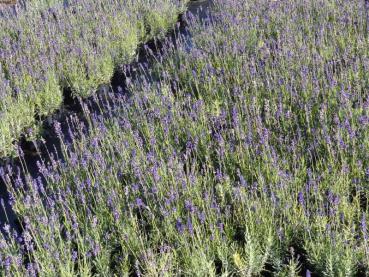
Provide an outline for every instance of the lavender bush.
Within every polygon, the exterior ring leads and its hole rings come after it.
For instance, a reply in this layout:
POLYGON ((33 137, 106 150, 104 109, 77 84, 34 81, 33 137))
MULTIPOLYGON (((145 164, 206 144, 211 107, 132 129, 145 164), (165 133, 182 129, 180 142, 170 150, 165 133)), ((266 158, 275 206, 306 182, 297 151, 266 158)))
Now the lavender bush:
POLYGON ((23 232, 19 234, 4 224, 0 242, 1 264, 4 275, 73 276, 77 275, 198 276, 255 276, 270 274, 277 276, 310 276, 311 272, 321 276, 363 276, 368 274, 368 161, 368 55, 364 1, 262 1, 216 0, 212 17, 202 22, 189 14, 191 42, 179 37, 175 47, 170 40, 154 68, 129 85, 132 96, 109 93, 97 96, 91 105, 84 103, 85 120, 70 116, 68 138, 61 130, 60 122, 53 125, 62 145, 62 154, 50 153, 50 163, 39 162, 39 178, 31 178, 24 169, 4 168, 0 174, 9 186, 12 207, 23 220, 23 232))
POLYGON ((36 124, 35 115, 40 117, 49 115, 62 105, 62 88, 70 88, 75 96, 86 97, 96 90, 99 85, 109 82, 117 65, 130 62, 134 57, 136 48, 139 44, 164 32, 177 20, 177 16, 184 8, 185 1, 164 0, 158 1, 119 1, 115 0, 103 1, 72 1, 48 4, 48 9, 35 8, 32 3, 21 5, 5 10, 0 20, 0 61, 2 68, 2 81, 10 88, 1 92, 0 107, 2 125, 0 129, 2 136, 0 142, 0 155, 5 156, 14 152, 13 142, 28 128, 36 124))

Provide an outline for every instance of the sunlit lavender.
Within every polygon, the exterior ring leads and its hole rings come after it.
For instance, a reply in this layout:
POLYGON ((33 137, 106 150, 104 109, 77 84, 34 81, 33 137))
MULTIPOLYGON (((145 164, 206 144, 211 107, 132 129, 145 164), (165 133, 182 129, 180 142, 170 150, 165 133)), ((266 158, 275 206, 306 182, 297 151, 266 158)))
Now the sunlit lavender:
POLYGON ((179 13, 183 11, 187 0, 161 0, 157 1, 147 0, 134 1, 130 0, 86 0, 82 1, 74 0, 55 0, 47 2, 46 0, 20 1, 16 6, 0 9, 0 82, 8 86, 1 90, 0 109, 0 156, 14 154, 15 149, 14 142, 22 135, 28 135, 28 128, 39 129, 38 118, 50 115, 62 106, 63 98, 63 89, 70 89, 74 96, 85 97, 90 95, 97 89, 100 84, 109 83, 115 68, 121 64, 130 62, 134 57, 137 46, 147 40, 163 33, 174 24, 179 13))
MULTIPOLYGON (((0 99, 21 99, 30 95, 41 96, 24 86, 18 96, 14 95, 17 82, 25 84, 25 72, 43 76, 39 81, 53 92, 63 86, 71 88, 74 94, 88 99, 80 100, 83 112, 71 114, 66 122, 54 121, 53 128, 60 150, 50 151, 37 160, 37 174, 28 170, 26 153, 17 147, 21 166, 5 165, 0 170, 0 175, 6 184, 11 207, 19 219, 20 229, 7 222, 2 223, 0 237, 0 272, 5 276, 365 276, 369 274, 368 216, 369 148, 369 2, 364 0, 280 0, 276 1, 214 0, 201 20, 196 13, 185 13, 182 22, 187 29, 170 37, 161 31, 175 26, 164 22, 161 16, 150 16, 150 26, 165 26, 144 28, 139 13, 131 14, 123 7, 129 2, 108 0, 81 4, 77 11, 84 15, 65 22, 65 9, 48 13, 50 30, 45 36, 53 41, 47 49, 40 46, 36 52, 27 50, 31 42, 22 41, 25 50, 38 56, 32 64, 40 73, 25 64, 19 72, 5 51, 16 51, 5 38, 1 47, 4 81, 0 83, 0 99), (121 89, 96 92, 98 85, 108 82, 117 66, 133 58, 138 43, 156 35, 163 45, 159 52, 143 46, 153 63, 138 64, 138 71, 121 89), (139 37, 121 30, 121 20, 112 14, 123 13, 129 23, 144 29, 139 37), (86 33, 72 28, 85 19, 91 27, 86 33), (96 15, 100 22, 95 22, 92 11, 101 8, 109 17, 96 15), (63 30, 63 36, 54 35, 52 28, 63 30), (81 67, 90 78, 81 78, 81 67), (53 72, 46 79, 44 72, 53 72)), ((150 2, 155 11, 162 12, 160 4, 150 2)), ((167 9, 177 15, 172 6, 167 9)))

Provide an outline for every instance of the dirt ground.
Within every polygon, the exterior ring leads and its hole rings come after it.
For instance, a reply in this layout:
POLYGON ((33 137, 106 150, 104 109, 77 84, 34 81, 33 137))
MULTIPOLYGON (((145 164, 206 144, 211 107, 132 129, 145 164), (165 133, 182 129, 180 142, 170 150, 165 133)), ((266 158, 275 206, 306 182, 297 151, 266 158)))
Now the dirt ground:
POLYGON ((10 6, 16 4, 17 1, 15 0, 0 0, 0 8, 10 6))

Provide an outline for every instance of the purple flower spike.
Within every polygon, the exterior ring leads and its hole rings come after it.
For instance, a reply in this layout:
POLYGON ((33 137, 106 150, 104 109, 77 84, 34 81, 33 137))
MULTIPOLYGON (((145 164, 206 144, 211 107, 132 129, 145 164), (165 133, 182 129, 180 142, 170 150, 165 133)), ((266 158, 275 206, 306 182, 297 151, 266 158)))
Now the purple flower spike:
POLYGON ((182 223, 182 220, 181 219, 177 219, 176 224, 176 228, 179 234, 183 234, 185 229, 185 227, 182 223))

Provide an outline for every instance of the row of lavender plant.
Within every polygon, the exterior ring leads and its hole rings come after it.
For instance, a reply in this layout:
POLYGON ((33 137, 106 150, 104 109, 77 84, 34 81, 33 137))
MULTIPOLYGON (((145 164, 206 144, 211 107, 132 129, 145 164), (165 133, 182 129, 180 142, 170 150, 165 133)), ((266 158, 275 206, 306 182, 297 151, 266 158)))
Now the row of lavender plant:
POLYGON ((14 1, 2 1, 1 5, 0 6, 0 17, 5 16, 18 16, 20 11, 21 14, 25 11, 35 11, 45 9, 52 7, 61 6, 68 2, 68 0, 18 0, 14 1), (6 2, 8 3, 3 3, 6 2))
POLYGON ((168 0, 153 1, 149 0, 133 1, 114 0, 104 1, 87 0, 83 1, 72 0, 67 2, 64 6, 59 5, 45 10, 39 9, 13 8, 4 13, 0 20, 0 126, 0 156, 11 154, 14 150, 13 141, 19 138, 26 128, 34 127, 37 117, 47 116, 61 106, 62 100, 62 89, 68 87, 72 89, 74 96, 84 97, 90 95, 100 84, 109 82, 113 74, 114 67, 120 64, 127 63, 132 59, 139 44, 168 29, 176 20, 178 15, 184 8, 186 1, 168 0))
POLYGON ((9 185, 13 208, 24 220, 24 234, 17 234, 6 225, 0 244, 3 273, 18 276, 37 274, 42 276, 111 275, 123 276, 133 273, 139 276, 212 276, 221 275, 256 276, 271 270, 276 276, 298 276, 312 271, 321 276, 350 276, 367 274, 369 269, 367 220, 368 172, 368 53, 363 16, 363 4, 356 1, 265 1, 216 0, 212 19, 201 23, 190 17, 193 39, 190 46, 180 39, 177 48, 168 42, 167 52, 157 58, 155 83, 144 77, 131 85, 132 96, 105 95, 96 101, 102 112, 94 113, 85 107, 86 122, 70 117, 70 142, 65 139, 56 121, 55 129, 63 143, 63 158, 51 154, 51 164, 39 163, 40 179, 22 178, 22 170, 3 169, 2 175, 9 185))

